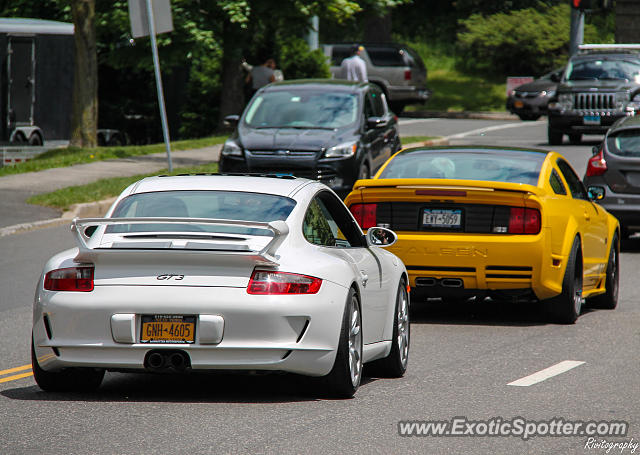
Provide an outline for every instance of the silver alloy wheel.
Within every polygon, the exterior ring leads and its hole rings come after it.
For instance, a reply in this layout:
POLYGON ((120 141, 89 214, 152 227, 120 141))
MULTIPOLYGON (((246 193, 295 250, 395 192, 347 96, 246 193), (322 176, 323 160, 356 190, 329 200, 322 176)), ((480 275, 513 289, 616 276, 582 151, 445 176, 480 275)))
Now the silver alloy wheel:
POLYGON ((406 288, 403 287, 400 291, 400 301, 398 302, 397 327, 397 343, 400 355, 400 359, 403 366, 406 368, 408 359, 409 345, 409 338, 410 334, 409 329, 409 314, 407 293, 406 288))
POLYGON ((573 301, 576 315, 580 316, 583 302, 582 291, 582 278, 577 273, 574 279, 573 301))
POLYGON ((349 340, 348 344, 349 350, 349 367, 352 383, 355 387, 359 384, 362 371, 362 337, 360 315, 358 307, 357 299, 354 295, 351 301, 349 310, 350 314, 349 340))

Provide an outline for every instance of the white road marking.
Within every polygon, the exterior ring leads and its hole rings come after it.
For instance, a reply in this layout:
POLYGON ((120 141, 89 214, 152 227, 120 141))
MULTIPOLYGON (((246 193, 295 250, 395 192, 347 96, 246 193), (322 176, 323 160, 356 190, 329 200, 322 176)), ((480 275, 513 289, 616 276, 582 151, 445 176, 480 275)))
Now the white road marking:
POLYGON ((399 125, 402 126, 417 123, 423 123, 432 122, 440 119, 436 118, 424 119, 416 119, 404 118, 400 118, 398 121, 399 125))
POLYGON ((519 127, 527 126, 531 126, 537 123, 545 123, 546 121, 530 122, 526 122, 510 123, 499 125, 492 126, 464 132, 452 135, 446 137, 446 139, 455 139, 477 134, 479 135, 487 132, 492 131, 503 129, 519 127))
POLYGON ((561 374, 585 363, 584 361, 578 361, 566 360, 557 364, 507 384, 513 386, 520 386, 524 387, 533 385, 557 375, 561 374))

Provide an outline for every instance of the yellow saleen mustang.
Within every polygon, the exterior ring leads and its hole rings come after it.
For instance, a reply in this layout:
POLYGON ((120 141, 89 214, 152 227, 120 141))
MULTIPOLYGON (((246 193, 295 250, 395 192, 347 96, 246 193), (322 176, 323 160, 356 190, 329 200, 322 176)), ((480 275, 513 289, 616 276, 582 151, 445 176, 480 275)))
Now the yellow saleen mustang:
POLYGON ((533 299, 547 302, 555 320, 564 323, 574 323, 580 313, 585 298, 600 307, 613 309, 617 305, 619 272, 619 222, 593 200, 603 198, 603 189, 595 187, 588 192, 566 159, 556 152, 514 148, 470 146, 466 147, 428 147, 402 150, 390 158, 372 179, 357 181, 345 202, 364 229, 374 226, 388 227, 398 233, 398 241, 388 249, 403 259, 409 273, 413 300, 428 297, 441 297, 445 300, 488 296, 494 299, 533 299))

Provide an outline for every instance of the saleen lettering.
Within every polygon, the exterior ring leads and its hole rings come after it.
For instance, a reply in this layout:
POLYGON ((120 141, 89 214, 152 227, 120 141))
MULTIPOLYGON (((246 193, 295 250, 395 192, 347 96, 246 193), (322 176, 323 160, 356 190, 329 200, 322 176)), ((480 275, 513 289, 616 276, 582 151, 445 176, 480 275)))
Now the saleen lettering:
POLYGON ((449 248, 445 247, 440 248, 428 247, 421 248, 411 247, 406 249, 400 248, 392 248, 392 250, 395 254, 400 255, 406 254, 408 255, 415 254, 462 257, 477 257, 488 258, 488 249, 484 248, 477 248, 472 246, 472 247, 449 248))

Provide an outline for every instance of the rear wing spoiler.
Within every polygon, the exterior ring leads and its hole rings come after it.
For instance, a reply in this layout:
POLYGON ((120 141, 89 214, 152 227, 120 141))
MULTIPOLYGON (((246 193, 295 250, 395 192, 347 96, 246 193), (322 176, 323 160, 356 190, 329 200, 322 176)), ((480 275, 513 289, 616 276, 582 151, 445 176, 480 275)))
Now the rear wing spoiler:
POLYGON ((495 191, 516 192, 521 193, 540 194, 542 190, 536 186, 527 184, 503 182, 491 181, 469 180, 457 180, 453 184, 451 180, 447 180, 445 184, 442 179, 423 179, 415 178, 409 179, 404 178, 400 179, 369 179, 356 181, 353 188, 355 190, 361 190, 369 188, 391 188, 441 191, 445 190, 458 191, 485 191, 490 192, 495 191))
MULTIPOLYGON (((75 262, 92 262, 98 254, 113 253, 123 250, 161 251, 174 250, 185 252, 204 250, 208 253, 237 257, 241 256, 250 258, 263 265, 278 265, 276 251, 282 243, 289 232, 288 224, 281 220, 269 222, 259 222, 236 220, 200 218, 182 218, 146 217, 144 218, 95 218, 73 219, 70 227, 75 236, 79 252, 75 258, 75 262), (186 232, 144 232, 148 235, 161 234, 167 241, 150 243, 136 242, 123 243, 110 247, 101 247, 98 239, 94 239, 85 232, 88 227, 98 226, 133 225, 156 224, 165 224, 230 226, 270 230, 273 234, 273 238, 259 251, 228 244, 208 242, 186 242, 185 246, 178 247, 173 245, 170 238, 164 237, 175 233, 177 239, 186 232)), ((189 237, 210 237, 213 233, 195 232, 188 231, 189 237)))

